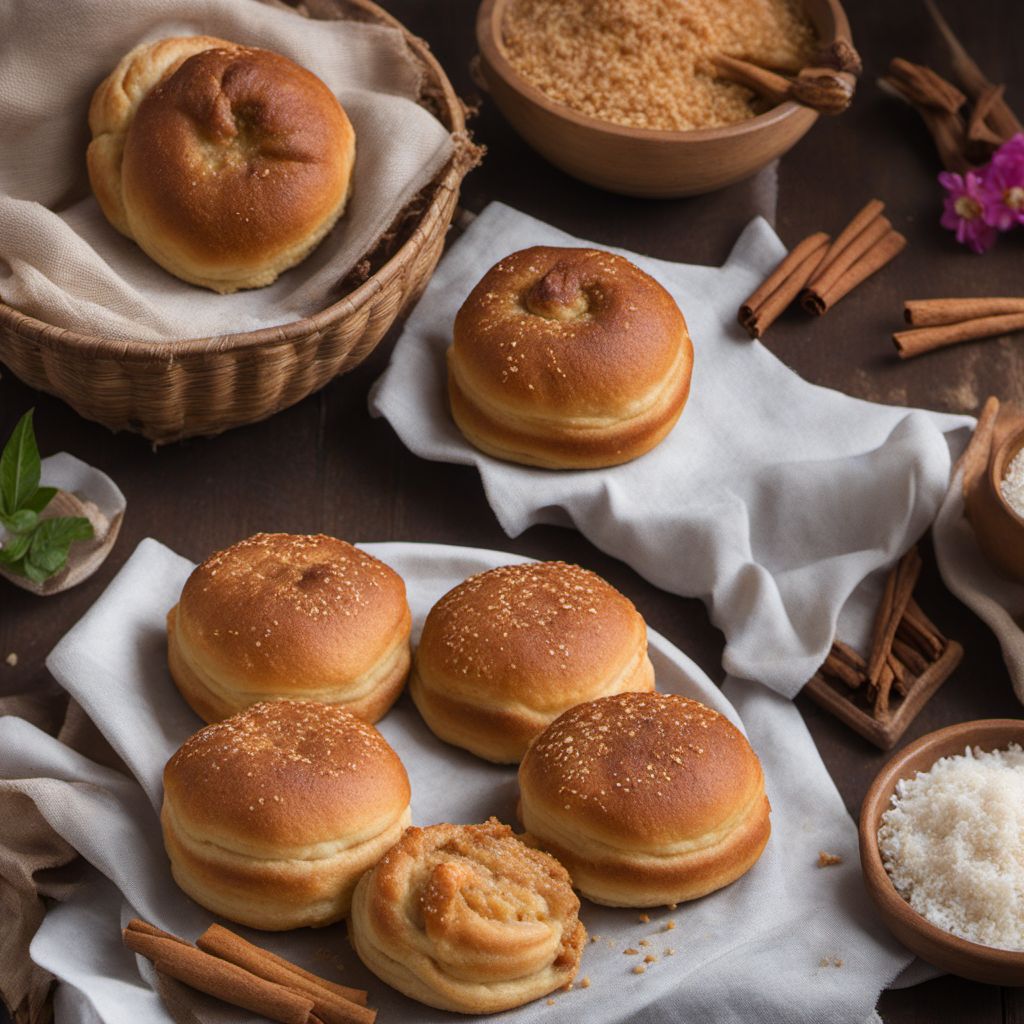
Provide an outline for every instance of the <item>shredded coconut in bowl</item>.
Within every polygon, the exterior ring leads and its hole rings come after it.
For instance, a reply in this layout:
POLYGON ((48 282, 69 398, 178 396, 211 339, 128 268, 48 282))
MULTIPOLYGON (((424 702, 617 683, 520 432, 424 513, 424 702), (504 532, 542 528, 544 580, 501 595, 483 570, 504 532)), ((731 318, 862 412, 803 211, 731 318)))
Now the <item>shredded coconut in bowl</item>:
POLYGON ((911 907, 936 926, 964 939, 991 947, 1016 951, 1024 949, 1024 749, 1013 743, 1007 749, 985 752, 967 747, 964 754, 939 759, 930 770, 899 782, 890 807, 882 816, 878 837, 883 863, 895 887, 911 907))
POLYGON ((1001 490, 1004 498, 1018 515, 1024 518, 1024 447, 1013 458, 1001 483, 1001 490))

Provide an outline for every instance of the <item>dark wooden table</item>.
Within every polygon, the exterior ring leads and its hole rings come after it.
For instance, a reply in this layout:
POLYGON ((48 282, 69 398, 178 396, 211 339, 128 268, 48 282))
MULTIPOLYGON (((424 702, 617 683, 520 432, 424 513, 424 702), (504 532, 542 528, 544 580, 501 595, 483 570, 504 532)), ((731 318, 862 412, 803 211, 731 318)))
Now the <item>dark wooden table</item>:
MULTIPOLYGON (((152 535, 194 560, 255 530, 326 531, 354 541, 407 540, 475 545, 579 562, 598 571, 633 599, 651 623, 720 681, 722 640, 700 603, 661 592, 569 530, 542 526, 512 541, 500 531, 472 469, 420 461, 403 448, 387 424, 368 417, 366 391, 386 363, 391 337, 361 368, 268 422, 155 451, 140 437, 112 434, 6 375, 0 383, 0 437, 6 437, 23 410, 34 405, 42 452, 68 450, 108 472, 128 495, 128 511, 117 549, 96 577, 66 595, 41 601, 0 582, 0 694, 54 687, 42 665, 49 649, 100 593, 141 538, 152 535), (1 660, 11 650, 20 658, 13 669, 1 660)), ((1024 403, 1024 346, 1018 337, 962 346, 903 365, 894 356, 888 334, 899 322, 902 298, 1019 292, 1024 231, 1003 239, 996 250, 981 258, 960 249, 938 225, 937 163, 926 133, 911 111, 881 94, 874 81, 894 55, 944 68, 944 53, 918 2, 855 0, 847 6, 866 67, 856 103, 844 117, 821 123, 780 163, 776 227, 789 245, 818 227, 835 230, 870 196, 881 196, 910 243, 907 252, 818 323, 793 312, 769 333, 768 347, 808 380, 872 400, 973 413, 989 393, 1024 403)), ((752 211, 771 211, 769 180, 690 200, 644 201, 611 196, 572 181, 531 153, 485 99, 473 130, 489 156, 467 180, 462 204, 474 212, 497 198, 582 236, 664 258, 703 263, 720 263, 752 211)), ((945 591, 929 551, 919 594, 922 605, 967 651, 958 671, 913 725, 906 740, 943 725, 972 718, 1021 715, 996 644, 984 625, 945 591)), ((1024 1021, 1024 992, 985 986, 947 977, 910 990, 884 993, 879 1010, 890 1024, 945 1021, 1010 1024, 1024 1021)), ((1007 81, 1010 101, 1024 110, 1024 75, 1017 46, 1024 13, 1016 0, 943 0, 951 21, 972 53, 996 81, 1007 81)), ((430 43, 463 97, 476 96, 468 65, 473 53, 474 0, 393 0, 385 5, 430 43)), ((852 815, 885 756, 808 702, 797 701, 852 815)))

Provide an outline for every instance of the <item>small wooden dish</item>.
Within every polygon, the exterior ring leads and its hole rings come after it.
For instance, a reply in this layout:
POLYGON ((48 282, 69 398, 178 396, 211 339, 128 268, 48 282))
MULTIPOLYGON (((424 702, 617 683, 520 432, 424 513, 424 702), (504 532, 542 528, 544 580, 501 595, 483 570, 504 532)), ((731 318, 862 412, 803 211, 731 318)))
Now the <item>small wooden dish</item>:
POLYGON ((1024 447, 1024 427, 1011 433, 994 447, 986 470, 967 498, 967 512, 979 543, 988 558, 1001 573, 1016 580, 1024 581, 1024 520, 1011 506, 1002 494, 1001 485, 1011 461, 1024 447))
POLYGON ((899 752, 876 777, 863 802, 859 824, 859 841, 862 870, 868 891, 886 925, 897 939, 927 962, 956 975, 985 983, 1012 986, 1024 986, 1024 951, 1002 950, 967 941, 938 928, 915 911, 896 891, 883 865, 877 839, 881 816, 887 810, 899 780, 911 778, 919 771, 926 771, 941 757, 963 753, 967 745, 987 751, 1006 748, 1010 743, 1024 744, 1024 719, 991 719, 960 723, 926 735, 899 752))
MULTIPOLYGON (((811 128, 818 116, 814 110, 790 101, 740 123, 717 128, 686 131, 665 131, 629 128, 587 116, 554 102, 513 68, 506 54, 501 28, 509 0, 483 0, 478 13, 476 31, 482 73, 496 105, 519 134, 544 157, 573 177, 613 192, 646 197, 675 197, 705 193, 747 178, 790 149, 811 128)), ((807 12, 824 47, 850 35, 848 20, 838 0, 806 0, 807 12)))

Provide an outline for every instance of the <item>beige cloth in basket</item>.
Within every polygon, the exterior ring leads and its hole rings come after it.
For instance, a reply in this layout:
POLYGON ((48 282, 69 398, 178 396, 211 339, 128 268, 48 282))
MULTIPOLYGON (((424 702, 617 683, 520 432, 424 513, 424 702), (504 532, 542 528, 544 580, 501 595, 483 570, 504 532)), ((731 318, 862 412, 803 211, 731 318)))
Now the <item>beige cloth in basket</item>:
POLYGON ((0 256, 0 299, 26 314, 81 333, 121 339, 177 339, 235 333, 284 324, 318 312, 340 297, 340 281, 386 230, 408 202, 437 175, 453 151, 448 129, 417 103, 422 71, 399 30, 363 22, 311 20, 281 7, 248 0, 64 0, 59 6, 32 0, 9 0, 0 6, 0 256), (357 151, 353 195, 345 216, 308 259, 267 288, 221 296, 173 278, 107 223, 91 193, 85 166, 88 106, 94 89, 128 50, 140 42, 190 34, 207 34, 280 52, 315 72, 338 96, 356 129, 357 151))

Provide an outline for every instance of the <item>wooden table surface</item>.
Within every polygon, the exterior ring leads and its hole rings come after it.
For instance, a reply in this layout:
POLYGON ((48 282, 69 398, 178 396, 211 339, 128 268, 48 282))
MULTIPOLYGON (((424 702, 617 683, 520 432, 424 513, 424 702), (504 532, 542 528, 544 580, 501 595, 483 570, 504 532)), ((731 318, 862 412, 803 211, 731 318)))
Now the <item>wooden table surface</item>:
MULTIPOLYGON (((771 330, 766 344, 807 380, 872 400, 973 413, 988 394, 1024 403, 1024 344, 1019 337, 961 346, 905 364, 896 359, 887 334, 898 325, 904 297, 1019 293, 1023 231, 982 258, 962 250, 938 224, 937 163, 927 135, 911 110, 882 95, 874 81, 893 55, 945 68, 941 46, 917 1, 859 0, 847 6, 866 68, 854 106, 843 117, 820 123, 777 167, 777 215, 772 174, 707 197, 673 201, 644 201, 611 196, 571 180, 542 161, 515 136, 486 98, 474 123, 475 138, 489 148, 486 160, 466 181, 462 205, 474 212, 496 198, 585 237, 668 259, 719 264, 754 211, 773 216, 780 235, 790 245, 817 228, 836 230, 871 195, 885 199, 894 222, 909 238, 908 250, 819 322, 791 312, 771 330)), ((649 622, 720 681, 722 640, 700 603, 663 593, 568 529, 539 526, 512 541, 501 532, 471 468, 422 462, 404 449, 386 423, 369 418, 366 391, 385 365, 393 334, 361 368, 273 419, 217 438, 186 441, 155 451, 142 439, 85 422, 58 400, 32 392, 5 372, 0 385, 0 437, 6 437, 23 410, 34 405, 42 453, 68 450, 111 474, 128 497, 128 510, 119 544, 97 577, 65 595, 40 601, 0 581, 0 694, 52 688, 43 660, 57 639, 94 601, 141 538, 152 535, 193 560, 256 530, 325 531, 354 541, 407 540, 471 545, 580 562, 605 576, 634 600, 649 622), (1 661, 12 650, 20 659, 13 669, 1 661)), ((918 594, 923 608, 967 651, 959 669, 912 726, 904 741, 948 723, 974 718, 1021 715, 996 643, 984 625, 945 591, 929 551, 918 594)), ((890 1024, 948 1021, 994 1024, 1024 1021, 1024 991, 1002 990, 947 977, 909 990, 884 993, 879 1010, 890 1024)), ((1024 73, 1017 49, 1024 12, 1015 0, 943 1, 962 40, 994 80, 1007 82, 1009 100, 1024 110, 1024 73)), ((464 98, 477 95, 470 72, 475 0, 392 0, 385 5, 429 42, 464 98)), ((797 702, 852 815, 885 756, 802 698, 797 702)))

